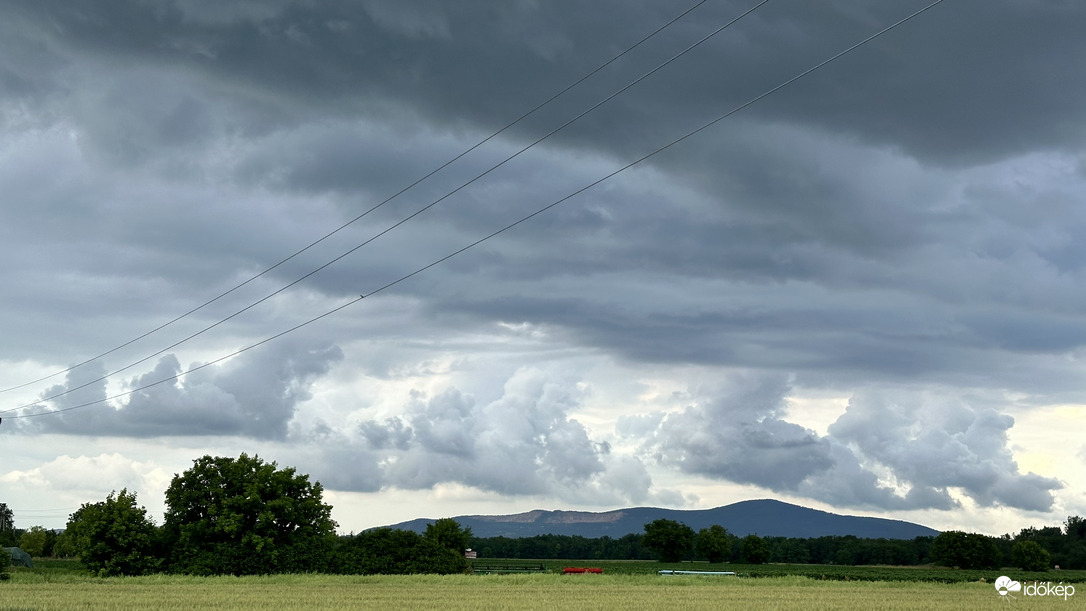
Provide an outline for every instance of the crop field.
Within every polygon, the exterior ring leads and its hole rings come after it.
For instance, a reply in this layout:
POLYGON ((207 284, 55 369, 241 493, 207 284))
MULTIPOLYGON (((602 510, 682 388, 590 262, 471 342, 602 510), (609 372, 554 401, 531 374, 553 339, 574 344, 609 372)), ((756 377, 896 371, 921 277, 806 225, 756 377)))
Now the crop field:
MULTIPOLYGON (((993 580, 957 582, 893 580, 881 581, 826 579, 798 576, 736 577, 714 576, 659 576, 654 571, 677 564, 570 561, 566 566, 603 566, 605 574, 565 575, 554 572, 520 575, 385 576, 286 575, 262 577, 213 577, 159 576, 99 579, 79 572, 57 568, 11 570, 11 580, 0 582, 0 611, 70 609, 97 610, 157 609, 473 609, 728 609, 992 609, 1006 603, 992 585, 993 580)), ((1086 596, 1086 584, 1080 593, 1066 599, 1056 596, 1027 596, 1019 591, 1011 602, 1033 609, 1078 608, 1074 598, 1086 596)), ((913 569, 882 569, 907 576, 913 569)), ((1051 573, 1037 578, 1055 582, 1051 573)), ((722 565, 729 571, 742 566, 722 565)))
POLYGON ((913 567, 872 565, 868 566, 801 564, 771 564, 751 565, 727 563, 711 565, 705 562, 663 563, 651 561, 579 560, 542 561, 549 572, 561 572, 564 566, 602 566, 607 574, 653 574, 662 569, 684 570, 731 571, 745 577, 770 577, 801 576, 819 580, 858 581, 908 581, 954 583, 985 581, 989 583, 1001 575, 1009 575, 1021 580, 1072 583, 1081 583, 1086 594, 1086 571, 1076 570, 1053 571, 1042 573, 1026 573, 1013 568, 986 570, 962 570, 931 566, 913 567))

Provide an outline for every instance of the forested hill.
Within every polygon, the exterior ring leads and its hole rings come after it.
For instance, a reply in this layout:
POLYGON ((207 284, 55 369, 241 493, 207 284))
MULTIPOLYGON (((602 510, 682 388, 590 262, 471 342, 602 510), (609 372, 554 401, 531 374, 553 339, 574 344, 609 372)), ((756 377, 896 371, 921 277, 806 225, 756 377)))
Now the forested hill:
MULTIPOLYGON (((940 534, 936 530, 917 524, 898 520, 840 515, 773 500, 750 500, 712 509, 698 510, 678 510, 646 507, 623 509, 606 512, 552 511, 538 510, 512 515, 484 516, 478 515, 453 517, 461 526, 470 527, 475 537, 527 537, 543 534, 576 535, 592 538, 606 536, 615 538, 632 533, 643 533, 645 524, 661 518, 683 523, 697 531, 715 524, 725 527, 729 533, 739 536, 754 534, 766 537, 810 538, 835 535, 852 535, 862 538, 912 539, 918 536, 934 536, 940 534)), ((432 519, 422 518, 392 525, 392 528, 423 532, 432 519)))

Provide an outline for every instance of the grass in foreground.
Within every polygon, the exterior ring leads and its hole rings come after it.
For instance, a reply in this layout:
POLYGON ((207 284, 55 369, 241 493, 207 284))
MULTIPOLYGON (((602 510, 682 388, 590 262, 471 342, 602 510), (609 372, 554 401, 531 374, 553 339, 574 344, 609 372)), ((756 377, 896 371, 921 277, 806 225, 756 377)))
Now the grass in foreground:
MULTIPOLYGON (((991 583, 869 582, 820 581, 802 577, 771 577, 755 579, 728 577, 662 577, 655 575, 558 575, 352 576, 294 575, 243 578, 166 576, 108 579, 27 573, 0 584, 0 611, 23 609, 74 609, 99 610, 156 609, 472 609, 702 609, 908 609, 990 609, 1001 600, 991 583)), ((1028 601, 1031 609, 1074 605, 1073 601, 1054 598, 1028 601)))

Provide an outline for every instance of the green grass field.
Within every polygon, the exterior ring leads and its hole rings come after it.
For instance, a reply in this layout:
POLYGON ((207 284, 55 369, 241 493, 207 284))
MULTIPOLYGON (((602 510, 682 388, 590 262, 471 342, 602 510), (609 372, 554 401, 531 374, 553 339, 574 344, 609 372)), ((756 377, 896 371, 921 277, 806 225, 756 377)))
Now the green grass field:
MULTIPOLYGON (((150 609, 470 609, 743 609, 989 609, 1005 603, 992 585, 992 580, 949 583, 907 579, 920 569, 880 567, 886 577, 898 576, 902 579, 880 581, 824 579, 799 576, 745 577, 657 576, 659 568, 710 568, 706 565, 665 565, 653 562, 569 561, 548 564, 549 573, 525 575, 373 576, 289 575, 262 577, 213 577, 159 576, 99 579, 81 572, 71 563, 41 564, 35 569, 10 569, 11 580, 0 582, 0 611, 68 609, 103 610, 150 609), (603 575, 561 575, 561 566, 603 566, 603 575)), ((1076 598, 1086 597, 1086 587, 1067 600, 1055 596, 1027 597, 1019 593, 1013 602, 1033 608, 1077 608, 1076 598)), ((1060 580, 1052 573, 1027 577, 1010 574, 1023 582, 1060 580)), ((742 571, 743 565, 715 565, 711 568, 742 571)), ((773 567, 808 568, 803 565, 769 565, 773 567)))

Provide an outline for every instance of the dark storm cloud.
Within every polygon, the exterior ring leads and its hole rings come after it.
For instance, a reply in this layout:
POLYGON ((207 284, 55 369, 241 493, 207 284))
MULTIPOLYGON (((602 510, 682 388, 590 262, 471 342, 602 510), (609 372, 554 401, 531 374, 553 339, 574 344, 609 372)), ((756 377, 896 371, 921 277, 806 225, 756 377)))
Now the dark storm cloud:
MULTIPOLYGON (((34 47, 29 68, 9 59, 5 74, 17 89, 30 90, 35 79, 62 83, 63 66, 79 57, 89 57, 105 87, 149 100, 156 92, 113 81, 112 75, 140 69, 158 70, 196 86, 193 96, 173 95, 166 105, 115 108, 110 114, 152 121, 156 130, 130 133, 132 147, 198 137, 208 122, 207 99, 232 95, 234 129, 267 129, 319 113, 344 115, 364 109, 393 114, 405 110, 433 124, 497 127, 665 21, 677 9, 657 3, 513 3, 457 2, 387 3, 338 1, 309 6, 285 2, 239 11, 201 3, 20 2, 9 25, 24 57, 34 47)), ((1014 1, 986 2, 947 2, 912 23, 758 105, 753 112, 768 121, 814 125, 933 158, 978 159, 1029 149, 1068 146, 1081 137, 1082 118, 1080 81, 1067 69, 1086 53, 1086 45, 1072 28, 1086 9, 1069 5, 1026 6, 1014 1)), ((710 118, 788 78, 923 5, 789 2, 773 2, 663 73, 608 106, 574 138, 580 146, 625 147, 632 142, 656 141, 691 117, 710 118)), ((741 12, 748 4, 711 3, 608 72, 583 96, 595 100, 741 12)), ((580 102, 573 96, 567 106, 555 105, 554 116, 567 116, 580 102)), ((532 130, 544 129, 556 120, 543 115, 532 130)))
MULTIPOLYGON (((364 415, 350 431, 307 430, 293 418, 313 382, 338 361, 385 380, 404 370, 425 379, 418 346, 498 359, 507 346, 472 342, 506 324, 536 329, 548 350, 578 348, 615 361, 755 371, 750 378, 706 390, 681 411, 628 415, 621 430, 667 468, 853 506, 951 509, 962 495, 981 505, 1050 510, 1059 481, 1019 471, 1008 447, 1005 404, 928 403, 922 389, 935 386, 958 398, 975 388, 1022 397, 1021 404, 1080 400, 1086 265, 1082 129, 1086 7, 1065 3, 953 0, 624 174, 438 267, 307 329, 309 340, 253 353, 136 394, 121 404, 27 420, 29 429, 79 435, 235 435, 307 445, 324 482, 349 490, 422 489, 449 481, 506 494, 557 494, 565 498, 658 499, 640 456, 619 455, 573 416, 581 404, 572 383, 526 372, 478 389, 441 379, 442 393, 417 395, 391 417, 364 415), (825 436, 792 421, 784 408, 788 381, 854 396, 848 411, 825 436), (344 355, 312 335, 358 345, 383 340, 395 347, 344 355)), ((278 2, 17 0, 0 9, 0 161, 6 251, 0 316, 7 361, 54 363, 94 354, 158 325, 310 243, 466 149, 670 18, 681 8, 666 2, 278 2)), ((557 200, 791 77, 926 3, 775 0, 711 41, 425 214, 218 331, 213 345, 250 343, 382 286, 557 200)), ((406 195, 194 318, 214 322, 341 254, 504 159, 754 4, 713 1, 580 87, 406 195)), ((55 409, 105 397, 104 383, 50 403, 55 409)), ((130 385, 182 371, 180 360, 166 357, 130 385)), ((56 391, 75 387, 117 365, 76 369, 56 391)))
MULTIPOLYGON (((99 3, 63 4, 45 2, 17 4, 6 43, 31 58, 30 67, 11 61, 7 72, 37 74, 50 116, 69 120, 84 149, 116 164, 166 164, 159 170, 201 176, 220 161, 244 183, 316 192, 387 194, 458 149, 456 139, 443 141, 442 154, 425 156, 432 130, 484 131, 579 72, 578 66, 622 46, 632 31, 666 18, 659 5, 539 5, 328 3, 320 4, 99 3), (396 147, 396 128, 374 128, 374 119, 412 128, 396 147)), ((1012 250, 1022 238, 989 231, 987 245, 974 243, 1001 212, 980 192, 971 208, 947 212, 949 179, 879 146, 918 155, 988 157, 1053 141, 1049 130, 996 122, 995 112, 1070 125, 1078 107, 1043 113, 1022 110, 1061 96, 1045 96, 1065 76, 1058 58, 1075 57, 1078 37, 1053 36, 1077 9, 1057 6, 1024 14, 1017 3, 965 3, 943 5, 901 30, 751 109, 753 113, 685 145, 686 155, 665 155, 655 162, 672 188, 686 182, 711 210, 689 212, 667 191, 637 201, 633 186, 599 194, 531 225, 539 244, 576 239, 581 247, 546 253, 518 246, 490 249, 503 278, 560 275, 571 270, 634 270, 745 282, 811 282, 828 287, 896 287, 918 275, 931 284, 930 268, 977 253, 994 264, 1020 263, 992 250, 997 243, 1012 250), (988 94, 995 66, 1044 80, 1028 93, 988 94), (968 113, 969 121, 931 116, 938 110, 968 113), (1015 133, 1016 150, 987 145, 1015 133), (922 105, 910 91, 924 91, 930 102, 922 105)), ((602 109, 561 137, 555 150, 593 149, 627 158, 630 139, 660 143, 679 123, 742 99, 737 82, 756 92, 806 66, 808 61, 908 12, 898 3, 868 5, 773 2, 711 43, 602 109)), ((530 310, 534 297, 479 304, 479 316, 501 316, 565 324, 587 341, 623 349, 638 358, 744 363, 750 352, 720 345, 742 328, 766 333, 754 342, 775 345, 774 330, 807 327, 797 340, 840 331, 837 361, 914 374, 945 365, 900 337, 926 337, 892 295, 884 305, 864 298, 867 317, 902 331, 886 343, 861 328, 855 340, 828 311, 768 311, 762 306, 717 312, 707 303, 694 312, 619 312, 607 300, 557 301, 530 310)), ((469 229, 501 226, 493 212, 509 207, 507 194, 531 193, 544 204, 587 181, 558 178, 564 188, 545 191, 539 158, 493 181, 403 239, 406 251, 455 225, 469 229)), ((992 321, 938 309, 930 328, 957 328, 1011 351, 1074 349, 1083 337, 1072 318, 1037 319, 1033 311, 1005 312, 992 321)), ((184 230, 173 235, 136 222, 131 227, 158 247, 178 238, 179 253, 203 236, 207 253, 254 241, 230 238, 238 225, 190 218, 188 201, 155 206, 157 224, 184 230)), ((735 4, 708 6, 602 76, 618 85, 702 32, 713 19, 739 12, 735 4)), ((1079 269, 1072 240, 1024 244, 1060 269, 1079 269)), ((613 85, 607 82, 552 112, 566 116, 613 85)), ((170 272, 205 277, 211 270, 187 259, 170 272)), ((349 293, 344 273, 320 284, 322 291, 349 293)), ((800 367, 811 355, 774 355, 783 366, 800 367)), ((553 177, 569 172, 558 160, 542 160, 553 177)), ((952 286, 977 271, 963 267, 947 283, 952 286)), ((1009 273, 983 288, 1021 281, 1009 273)), ((545 116, 523 129, 536 133, 549 121, 545 116)), ((158 255, 149 248, 137 256, 143 262, 158 255)), ((439 189, 414 198, 425 204, 439 189)))
MULTIPOLYGON (((331 366, 344 358, 338 346, 310 349, 288 344, 281 351, 269 350, 246 353, 220 366, 207 367, 186 375, 180 379, 157 383, 177 376, 184 371, 174 355, 163 356, 154 369, 133 379, 129 385, 138 389, 115 407, 105 403, 81 407, 57 416, 40 416, 29 419, 25 425, 38 432, 130 437, 217 435, 237 435, 262 439, 280 439, 286 436, 288 423, 293 417, 297 404, 310 398, 309 389, 314 379, 327 373, 331 366)), ((53 409, 60 410, 106 399, 105 381, 48 401, 53 409)), ((50 388, 44 396, 50 397, 81 386, 85 378, 106 373, 99 363, 69 372, 67 383, 50 388)))
POLYGON ((64 383, 51 386, 42 392, 42 398, 50 398, 55 409, 71 411, 84 404, 103 401, 107 398, 107 384, 104 377, 107 372, 103 363, 96 360, 81 367, 70 369, 66 374, 64 383))
MULTIPOLYGON (((786 187, 753 181, 748 204, 737 186, 743 177, 713 179, 712 193, 721 193, 722 201, 702 200, 665 176, 646 190, 637 178, 579 201, 563 219, 563 211, 524 228, 534 239, 502 238, 463 258, 480 262, 469 279, 457 277, 448 282, 472 288, 465 298, 433 305, 435 315, 461 309, 485 320, 527 321, 569 329, 569 341, 612 348, 638 360, 683 361, 859 373, 879 378, 917 377, 971 384, 986 374, 1000 383, 1029 384, 1039 376, 1053 380, 1052 391, 1071 383, 1072 364, 1030 363, 1032 355, 1077 349, 1086 340, 1076 304, 1085 296, 1075 264, 1049 253, 1063 251, 1084 228, 1081 213, 1073 208, 1077 170, 1057 160, 1035 177, 1030 167, 987 166, 959 175, 921 170, 912 160, 872 149, 853 148, 838 140, 822 141, 822 146, 842 153, 818 160, 815 136, 788 129, 801 146, 774 145, 776 161, 806 159, 810 169, 794 172, 786 187), (986 183, 1013 181, 1020 200, 1013 203, 983 188, 986 183), (812 189, 802 183, 814 180, 826 188, 812 189)), ((439 279, 429 280, 421 292, 432 290, 439 279)))

